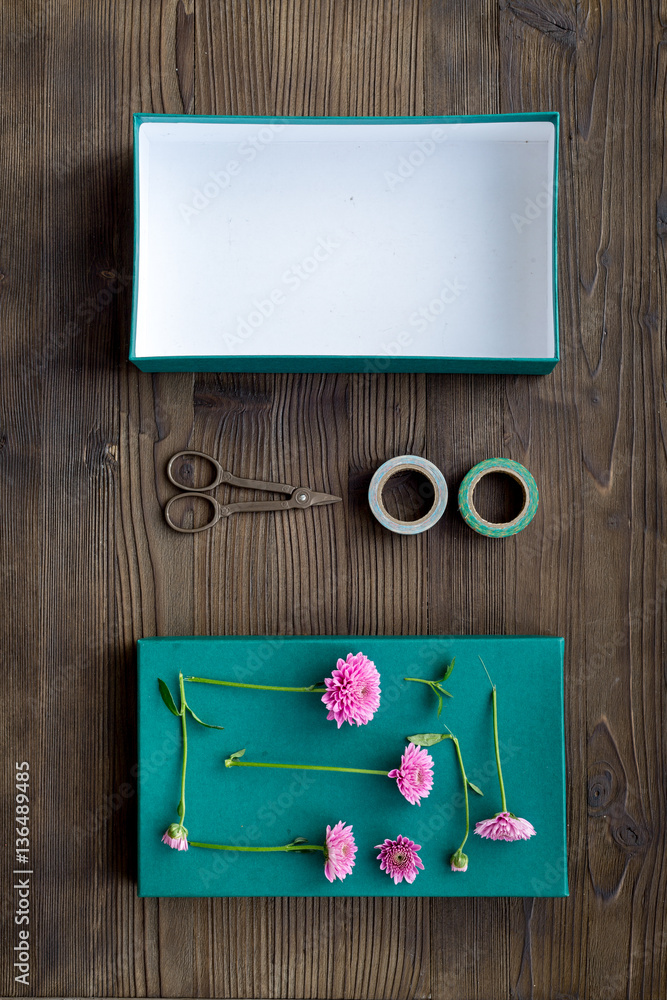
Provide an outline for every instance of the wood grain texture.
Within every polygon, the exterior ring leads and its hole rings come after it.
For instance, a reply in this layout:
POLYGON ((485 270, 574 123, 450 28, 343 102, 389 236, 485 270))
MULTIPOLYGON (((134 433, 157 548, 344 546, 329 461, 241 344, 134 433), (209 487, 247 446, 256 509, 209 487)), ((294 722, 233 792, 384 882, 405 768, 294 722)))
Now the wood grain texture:
MULTIPOLYGON (((31 760, 34 949, 30 996, 91 996, 399 998, 658 998, 667 996, 665 706, 666 485, 665 311, 667 221, 665 0, 480 0, 149 0, 27 0, 0 6, 1 79, 0 296, 2 335, 0 435, 0 553, 6 701, 0 724, 5 763, 0 790, 3 899, 10 898, 14 760, 31 760), (138 764, 135 734, 135 639, 155 634, 314 634, 327 633, 539 633, 565 636, 570 897, 566 900, 137 900, 134 881, 134 807, 138 764), (127 364, 132 259, 131 112, 345 115, 515 112, 560 110, 559 279, 562 360, 550 377, 331 375, 146 375, 127 364), (444 470, 452 498, 465 472, 480 459, 503 454, 529 466, 542 490, 538 514, 527 532, 502 542, 470 533, 451 508, 435 530, 413 539, 384 532, 369 513, 365 495, 372 472, 389 456, 422 453, 444 470), (169 455, 186 447, 207 450, 239 475, 304 482, 344 496, 344 504, 296 515, 238 517, 192 539, 169 532, 160 513, 170 491, 163 472, 169 455)), ((27 995, 14 980, 10 956, 14 927, 8 905, 1 917, 0 993, 27 995)))

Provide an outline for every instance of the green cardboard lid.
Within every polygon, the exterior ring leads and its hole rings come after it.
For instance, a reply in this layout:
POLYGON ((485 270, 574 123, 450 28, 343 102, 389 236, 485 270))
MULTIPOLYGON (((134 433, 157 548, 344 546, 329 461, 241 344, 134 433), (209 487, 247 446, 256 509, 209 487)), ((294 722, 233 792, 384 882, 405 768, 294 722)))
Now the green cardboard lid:
POLYGON ((146 896, 567 896, 563 719, 563 639, 547 637, 466 636, 326 637, 145 638, 138 643, 139 737, 138 893, 146 896), (202 720, 226 727, 223 731, 202 728, 189 718, 185 824, 193 841, 264 846, 285 844, 299 836, 322 845, 326 827, 342 820, 352 824, 358 849, 355 869, 343 882, 325 880, 321 853, 259 854, 214 851, 191 847, 186 853, 172 850, 160 842, 168 825, 177 820, 181 766, 181 721, 169 712, 159 696, 158 677, 165 680, 178 701, 178 673, 253 683, 303 686, 319 682, 335 668, 337 658, 361 651, 374 660, 381 674, 382 697, 379 711, 367 726, 337 728, 318 695, 258 691, 186 683, 187 701, 202 720), (470 863, 467 873, 452 873, 448 859, 463 838, 464 820, 461 778, 451 740, 433 746, 434 787, 419 806, 408 804, 393 781, 379 776, 260 768, 224 768, 225 757, 246 747, 246 760, 384 769, 398 767, 408 734, 444 731, 444 722, 459 739, 468 777, 484 791, 484 798, 470 793, 471 833, 465 848, 470 863), (476 821, 493 816, 501 807, 494 752, 490 685, 479 661, 481 655, 497 687, 501 757, 509 810, 533 822, 537 836, 515 843, 485 841, 472 833, 476 821), (412 885, 395 883, 380 869, 375 844, 401 834, 419 843, 424 867, 412 885), (451 693, 438 720, 436 700, 428 686, 404 682, 405 675, 437 679, 454 656, 457 662, 446 686, 451 693))

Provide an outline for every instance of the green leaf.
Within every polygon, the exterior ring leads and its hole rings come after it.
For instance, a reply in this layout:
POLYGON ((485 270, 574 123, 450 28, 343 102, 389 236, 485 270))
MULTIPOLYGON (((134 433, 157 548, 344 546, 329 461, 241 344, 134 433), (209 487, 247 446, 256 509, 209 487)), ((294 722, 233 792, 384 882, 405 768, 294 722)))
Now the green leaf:
POLYGON ((185 706, 195 720, 201 725, 207 728, 211 728, 223 731, 224 727, 206 723, 201 720, 188 705, 185 706))
POLYGON ((245 748, 241 750, 233 753, 225 760, 225 766, 229 767, 233 766, 232 762, 236 759, 242 757, 245 752, 245 748))
MULTIPOLYGON (((295 853, 300 853, 298 845, 303 844, 308 844, 307 838, 297 837, 287 846, 295 848, 295 853)), ((301 849, 301 853, 308 853, 308 850, 301 849)))
POLYGON ((172 695, 166 683, 162 680, 158 679, 159 688, 163 700, 166 706, 177 718, 180 714, 176 708, 172 695))
POLYGON ((466 779, 467 781, 468 786, 477 794, 481 796, 485 795, 484 794, 478 786, 477 786, 468 779, 466 779))
POLYGON ((441 714, 443 706, 443 699, 438 689, 437 691, 435 687, 433 689, 438 699, 438 706, 437 717, 439 718, 441 714))
POLYGON ((434 682, 434 684, 432 685, 434 692, 439 692, 451 698, 454 696, 441 686, 439 682, 434 682))
POLYGON ((449 665, 446 669, 445 673, 440 683, 444 683, 450 676, 454 668, 455 662, 455 656, 449 665))
POLYGON ((185 810, 182 798, 177 807, 177 813, 181 822, 183 822, 185 810))
POLYGON ((425 747, 430 747, 444 740, 452 738, 450 734, 434 733, 423 733, 407 737, 408 742, 425 747))

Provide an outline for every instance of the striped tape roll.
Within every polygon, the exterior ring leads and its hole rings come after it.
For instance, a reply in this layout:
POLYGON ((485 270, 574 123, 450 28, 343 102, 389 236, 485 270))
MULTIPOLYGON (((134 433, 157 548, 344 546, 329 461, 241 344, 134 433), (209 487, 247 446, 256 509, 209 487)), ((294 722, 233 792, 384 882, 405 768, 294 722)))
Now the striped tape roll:
POLYGON ((526 528, 533 518, 537 510, 539 499, 539 492, 534 478, 527 468, 515 461, 503 458, 492 458, 475 465, 465 476, 460 486, 458 500, 460 513, 468 525, 478 533, 491 537, 506 537, 516 534, 526 528), (489 522, 480 515, 474 506, 473 493, 480 479, 491 473, 504 473, 517 480, 523 489, 524 500, 522 509, 516 518, 506 523, 497 523, 489 522))
POLYGON ((443 514, 448 500, 448 488, 442 472, 431 462, 418 456, 408 455, 394 458, 384 463, 374 474, 369 487, 369 502, 371 510, 376 518, 385 528, 396 533, 412 535, 424 532, 436 524, 443 514), (383 492, 389 479, 401 471, 413 471, 421 473, 431 483, 434 493, 434 502, 427 514, 418 519, 410 521, 400 521, 388 513, 383 501, 383 492))

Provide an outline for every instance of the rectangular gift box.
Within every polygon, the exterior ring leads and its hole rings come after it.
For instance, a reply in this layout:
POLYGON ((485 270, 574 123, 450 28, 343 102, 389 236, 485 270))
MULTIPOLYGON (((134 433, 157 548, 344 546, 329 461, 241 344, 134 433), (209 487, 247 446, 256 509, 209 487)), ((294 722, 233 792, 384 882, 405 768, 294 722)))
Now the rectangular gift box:
POLYGON ((567 896, 567 875, 563 709, 563 639, 546 637, 452 636, 379 637, 375 636, 145 638, 138 643, 138 893, 147 896, 567 896), (162 844, 161 835, 177 818, 182 762, 181 720, 170 713, 160 697, 158 677, 167 683, 178 706, 178 673, 255 684, 309 686, 331 675, 338 658, 360 651, 373 660, 381 675, 381 706, 369 723, 358 727, 329 721, 320 694, 264 691, 185 682, 187 703, 203 722, 224 726, 222 731, 205 728, 187 717, 188 748, 185 825, 193 842, 256 846, 284 845, 301 836, 313 844, 324 844, 326 825, 352 824, 358 850, 354 870, 344 881, 327 882, 321 854, 228 852, 192 847, 185 853, 162 844), (399 766, 407 735, 445 731, 445 725, 458 737, 468 778, 483 790, 483 797, 470 793, 471 832, 465 848, 470 863, 466 873, 451 872, 449 858, 464 837, 465 821, 462 782, 453 745, 449 739, 432 747, 434 785, 417 806, 403 798, 394 780, 377 775, 264 768, 225 768, 225 758, 245 747, 244 760, 390 770, 399 766), (473 833, 475 823, 500 811, 501 803, 494 751, 491 688, 478 657, 482 657, 497 687, 500 752, 509 811, 529 820, 538 833, 529 840, 509 843, 484 840, 473 833), (424 867, 413 884, 395 883, 378 867, 376 844, 400 834, 420 844, 424 867), (445 686, 450 693, 438 719, 436 697, 426 685, 404 681, 405 676, 438 679, 455 656, 455 667, 445 686))
POLYGON ((146 371, 363 372, 455 372, 546 373, 559 358, 556 265, 558 113, 512 115, 355 118, 135 115, 135 255, 131 361, 146 371))

